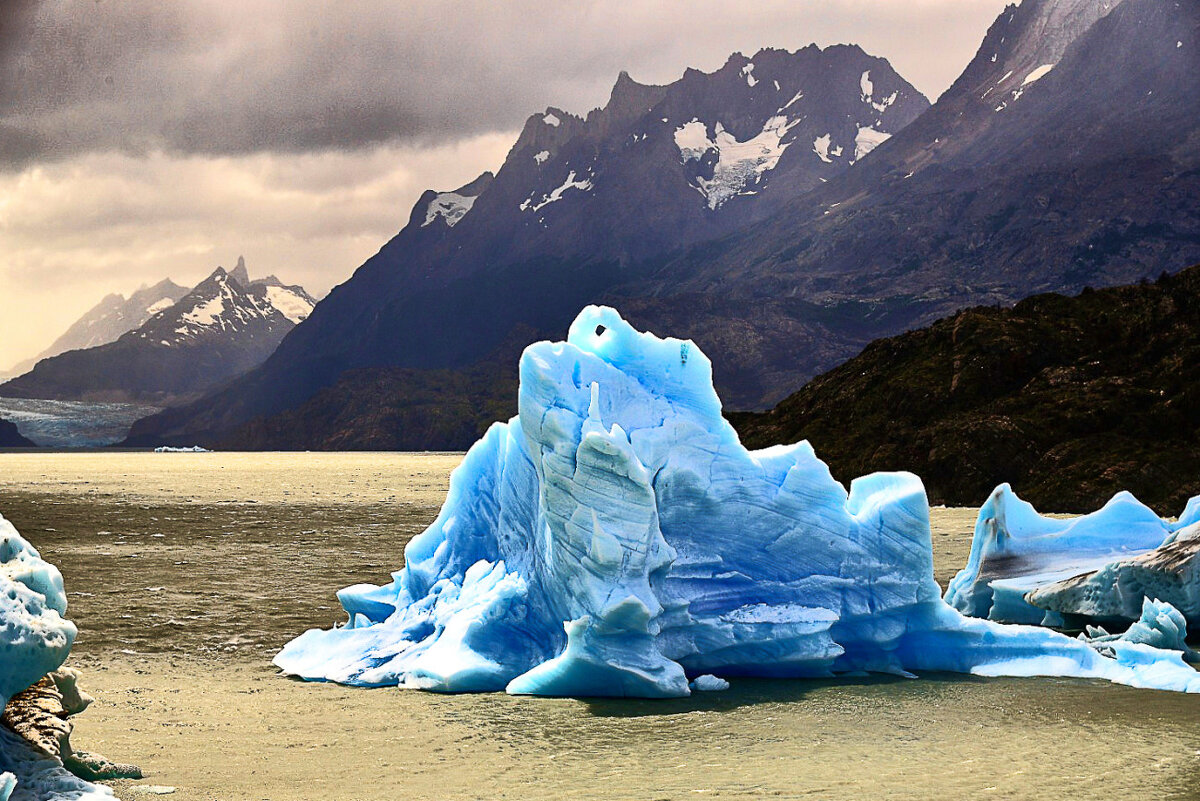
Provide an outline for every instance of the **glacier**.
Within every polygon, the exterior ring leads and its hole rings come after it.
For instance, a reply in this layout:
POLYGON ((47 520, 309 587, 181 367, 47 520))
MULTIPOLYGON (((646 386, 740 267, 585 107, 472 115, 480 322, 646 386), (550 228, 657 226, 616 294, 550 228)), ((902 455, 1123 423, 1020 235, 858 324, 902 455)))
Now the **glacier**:
POLYGON ((1099 678, 1134 686, 1200 692, 1200 676, 1176 653, 1133 642, 1105 643, 1101 649, 1043 627, 1006 625, 965 616, 944 601, 934 579, 928 503, 922 482, 910 473, 880 473, 856 479, 846 491, 806 442, 748 452, 721 414, 709 359, 692 343, 638 332, 610 308, 592 306, 581 311, 564 342, 533 344, 521 355, 518 416, 492 426, 454 472, 438 519, 406 546, 404 567, 385 585, 356 584, 337 593, 348 621, 330 630, 307 630, 273 658, 282 672, 310 680, 455 692, 497 691, 548 696, 678 697, 730 677, 818 677, 865 671, 907 676, 928 670, 992 676, 1062 676, 1099 678))
MULTIPOLYGON (((68 655, 77 633, 74 624, 65 619, 67 601, 60 572, 52 565, 44 561, 36 549, 22 538, 10 522, 0 516, 0 707, 6 706, 11 698, 60 667, 68 655)), ((79 779, 63 768, 60 761, 38 753, 23 739, 5 727, 0 727, 0 800, 73 801, 92 801, 115 798, 109 789, 79 779)))
POLYGON ((949 584, 944 599, 964 614, 1004 622, 1064 626, 1068 621, 1133 622, 1142 615, 1144 597, 1171 602, 1187 617, 1200 620, 1200 578, 1186 557, 1195 554, 1200 541, 1191 542, 1193 536, 1200 537, 1200 498, 1193 498, 1177 522, 1163 519, 1128 492, 1117 493, 1104 507, 1088 515, 1063 519, 1041 516, 1032 505, 1018 497, 1007 483, 995 489, 978 514, 968 563, 949 584))

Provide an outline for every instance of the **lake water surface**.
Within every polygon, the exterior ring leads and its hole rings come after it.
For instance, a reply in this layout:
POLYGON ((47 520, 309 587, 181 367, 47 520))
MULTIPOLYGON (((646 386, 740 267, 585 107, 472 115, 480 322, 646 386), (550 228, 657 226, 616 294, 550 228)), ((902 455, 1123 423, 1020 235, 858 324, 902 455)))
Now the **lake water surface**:
MULTIPOLYGON (((75 746, 143 765, 148 780, 114 785, 125 798, 149 797, 145 785, 170 785, 175 799, 581 799, 788 798, 1200 798, 1200 698, 1077 680, 1001 680, 941 675, 912 680, 736 681, 730 691, 669 702, 589 701, 513 698, 502 695, 444 696, 391 689, 367 690, 300 682, 277 676, 269 657, 289 638, 311 626, 326 627, 343 618, 333 592, 351 583, 384 581, 402 565, 403 545, 434 518, 459 454, 296 454, 0 453, 0 512, 62 570, 80 636, 71 659, 98 702, 76 722, 75 746)), ((933 510, 936 576, 944 584, 967 559, 974 510, 933 510)))

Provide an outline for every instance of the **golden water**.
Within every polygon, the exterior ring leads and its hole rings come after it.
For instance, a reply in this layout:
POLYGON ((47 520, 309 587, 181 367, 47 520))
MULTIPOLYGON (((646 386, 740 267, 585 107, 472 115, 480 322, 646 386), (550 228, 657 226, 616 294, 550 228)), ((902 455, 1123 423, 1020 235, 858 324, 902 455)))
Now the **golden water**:
MULTIPOLYGON (((513 698, 501 695, 451 696, 301 683, 277 676, 268 661, 276 648, 306 627, 329 625, 342 617, 332 593, 349 583, 385 581, 401 564, 403 545, 435 516, 457 454, 260 454, 0 454, 0 512, 62 569, 80 636, 72 657, 98 701, 77 723, 76 745, 147 769, 147 782, 117 784, 124 798, 141 797, 137 784, 175 785, 174 799, 612 799, 758 798, 879 799, 1200 797, 1200 698, 1073 680, 989 680, 960 676, 821 682, 737 681, 730 691, 669 702, 587 701, 513 698)), ((966 560, 974 512, 933 510, 936 576, 943 584, 966 560)))

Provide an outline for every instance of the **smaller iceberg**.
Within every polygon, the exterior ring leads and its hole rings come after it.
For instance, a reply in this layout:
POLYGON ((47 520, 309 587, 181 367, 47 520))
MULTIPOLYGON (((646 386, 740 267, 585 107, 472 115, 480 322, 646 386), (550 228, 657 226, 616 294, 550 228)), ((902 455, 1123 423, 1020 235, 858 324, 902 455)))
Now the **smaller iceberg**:
MULTIPOLYGON (((1200 506, 1194 498, 1177 524, 1163 519, 1127 492, 1118 493, 1102 509, 1085 516, 1063 519, 1042 516, 1027 502, 1019 498, 1007 483, 996 488, 978 514, 968 564, 951 580, 944 597, 948 603, 966 615, 1009 623, 1063 625, 1062 613, 1082 614, 1094 620, 1111 619, 1136 620, 1141 615, 1144 593, 1127 583, 1122 589, 1132 590, 1108 600, 1121 606, 1121 614, 1092 615, 1077 596, 1084 595, 1093 600, 1110 593, 1114 585, 1104 583, 1113 576, 1097 574, 1118 561, 1134 560, 1151 552, 1180 533, 1193 517, 1200 517, 1200 506), (1049 601, 1051 589, 1087 576, 1097 576, 1095 582, 1073 594, 1059 590, 1060 602, 1049 601)), ((1165 594, 1157 596, 1179 605, 1178 600, 1165 594)))
POLYGON ((209 453, 212 451, 197 445, 190 447, 159 446, 154 449, 154 453, 209 453))
POLYGON ((1182 652, 1185 661, 1194 662, 1200 660, 1200 656, 1186 644, 1187 622, 1183 614, 1169 603, 1146 597, 1143 602, 1141 617, 1122 634, 1110 634, 1102 628, 1089 626, 1080 638, 1094 646, 1101 646, 1108 643, 1123 642, 1137 643, 1165 650, 1182 652))

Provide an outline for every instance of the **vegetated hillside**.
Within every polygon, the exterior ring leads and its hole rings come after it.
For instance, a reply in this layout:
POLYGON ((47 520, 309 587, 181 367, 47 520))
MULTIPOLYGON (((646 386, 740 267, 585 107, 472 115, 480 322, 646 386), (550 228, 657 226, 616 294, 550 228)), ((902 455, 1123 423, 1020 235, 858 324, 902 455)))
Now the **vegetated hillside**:
POLYGON ((768 413, 729 415, 746 444, 756 448, 808 438, 842 481, 877 470, 909 470, 925 480, 932 504, 980 505, 995 486, 1005 481, 1041 510, 1082 512, 1096 509, 1122 488, 1165 514, 1179 514, 1188 498, 1200 492, 1200 265, 1150 283, 1085 292, 1073 298, 1050 293, 1023 300, 1013 308, 975 307, 922 329, 870 344, 858 357, 817 378, 768 413))

